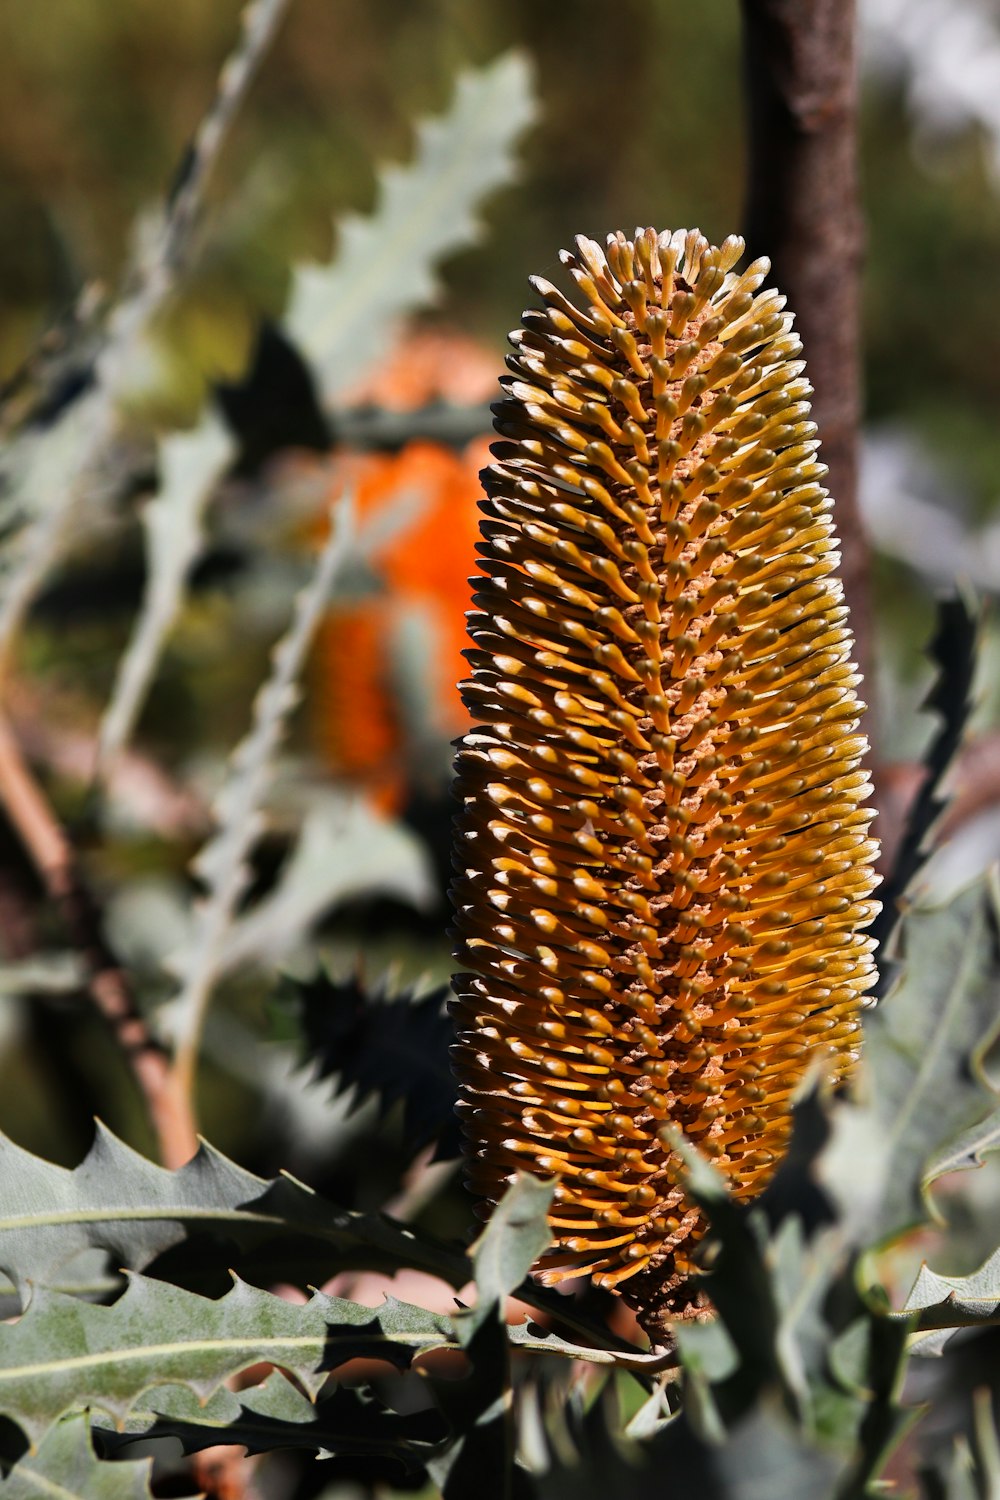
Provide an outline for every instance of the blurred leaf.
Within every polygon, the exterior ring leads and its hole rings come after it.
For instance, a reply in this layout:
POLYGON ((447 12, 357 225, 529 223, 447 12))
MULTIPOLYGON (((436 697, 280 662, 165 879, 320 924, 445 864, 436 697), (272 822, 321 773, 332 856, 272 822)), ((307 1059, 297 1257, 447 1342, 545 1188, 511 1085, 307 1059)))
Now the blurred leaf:
POLYGON ((66 1412, 86 1407, 99 1409, 121 1422, 139 1396, 153 1385, 184 1384, 206 1401, 227 1378, 259 1362, 272 1362, 294 1374, 312 1398, 333 1369, 356 1356, 384 1360, 406 1369, 415 1353, 454 1342, 449 1320, 390 1298, 377 1310, 315 1292, 307 1304, 298 1306, 238 1280, 226 1296, 216 1302, 148 1278, 132 1276, 123 1298, 107 1308, 39 1289, 19 1323, 0 1327, 0 1409, 35 1442, 66 1412))
MULTIPOLYGON (((998 962, 995 881, 978 882, 945 908, 914 910, 904 920, 902 944, 906 968, 894 989, 865 1019, 865 1070, 861 1080, 869 1105, 866 1171, 872 1172, 861 1227, 869 1246, 884 1242, 929 1217, 926 1190, 939 1163, 948 1163, 958 1142, 960 1155, 968 1155, 968 1132, 994 1115, 998 1097, 983 1071, 983 1057, 997 1031, 998 962)), ((992 1132, 991 1123, 981 1136, 984 1143, 992 1132)), ((855 1207, 862 1208, 854 1180, 855 1207)))
POLYGON ((29 609, 52 567, 76 535, 79 526, 94 519, 93 511, 108 494, 108 476, 100 469, 113 443, 110 414, 102 392, 91 386, 61 409, 52 424, 29 429, 11 440, 0 455, 0 483, 3 487, 0 563, 0 659, 8 652, 29 609))
POLYGON ((479 236, 478 209, 484 199, 515 176, 514 145, 536 115, 529 64, 522 53, 507 52, 485 68, 460 74, 450 111, 418 124, 416 154, 408 166, 388 165, 382 169, 376 207, 371 217, 350 216, 341 222, 337 250, 328 266, 302 266, 296 269, 284 327, 312 366, 325 400, 335 403, 389 348, 399 319, 430 304, 439 291, 435 270, 439 261, 474 242, 479 236))
POLYGON ((942 787, 959 749, 971 708, 971 692, 980 639, 980 617, 961 594, 939 600, 936 632, 927 652, 937 671, 924 705, 938 714, 941 722, 924 757, 924 780, 910 810, 894 863, 880 893, 882 906, 869 933, 878 942, 881 959, 880 994, 886 990, 894 965, 886 950, 900 920, 900 903, 931 852, 930 835, 948 799, 942 787))
POLYGON ((264 1383, 236 1392, 222 1387, 203 1403, 192 1389, 179 1386, 159 1386, 146 1392, 118 1430, 107 1416, 97 1414, 95 1423, 98 1451, 124 1455, 140 1439, 176 1437, 189 1454, 220 1443, 239 1445, 252 1454, 283 1448, 302 1448, 314 1451, 317 1457, 348 1454, 375 1455, 398 1460, 407 1470, 421 1469, 428 1453, 444 1436, 442 1420, 430 1411, 401 1416, 355 1387, 337 1387, 312 1402, 277 1370, 264 1383))
POLYGON ((481 1319, 494 1304, 503 1309, 507 1297, 519 1287, 538 1258, 552 1240, 547 1218, 555 1186, 554 1180, 543 1180, 526 1173, 519 1173, 493 1210, 487 1226, 471 1249, 478 1298, 477 1311, 481 1319))
POLYGON ((15 962, 0 964, 0 996, 9 997, 35 993, 64 994, 79 991, 85 982, 84 967, 78 954, 68 951, 43 952, 15 962))
POLYGON ((232 1265, 270 1280, 322 1280, 345 1266, 393 1272, 403 1266, 419 1268, 459 1286, 468 1279, 469 1262, 459 1250, 440 1246, 385 1218, 336 1209, 288 1176, 268 1182, 247 1172, 204 1143, 194 1159, 177 1171, 167 1171, 134 1152, 101 1126, 86 1159, 73 1172, 34 1156, 3 1136, 0 1145, 0 1264, 19 1287, 51 1285, 62 1267, 87 1248, 106 1249, 117 1265, 140 1271, 171 1250, 171 1276, 217 1275, 232 1265))
POLYGON ((404 1107, 404 1135, 407 1148, 414 1154, 444 1131, 449 1134, 449 1155, 458 1155, 459 1145, 455 1120, 457 1085, 449 1063, 449 1048, 454 1038, 453 1027, 445 1009, 446 987, 439 987, 417 999, 409 988, 389 997, 383 988, 367 992, 357 978, 338 982, 322 972, 308 982, 295 982, 307 1059, 314 1063, 317 1078, 336 1077, 335 1096, 353 1091, 356 1106, 375 1096, 383 1115, 401 1101, 404 1107))
POLYGON ((145 534, 147 575, 142 605, 128 645, 119 662, 113 692, 99 728, 99 755, 103 771, 127 743, 139 717, 168 634, 181 606, 186 580, 203 547, 202 517, 217 484, 234 456, 234 444, 216 417, 207 409, 195 431, 166 436, 159 444, 159 486, 156 495, 145 504, 141 514, 145 534))
POLYGON ((978 1466, 983 1482, 983 1500, 996 1500, 1000 1493, 1000 1441, 994 1416, 992 1392, 987 1386, 977 1390, 973 1395, 975 1449, 978 1466))
MULTIPOLYGON (((427 849, 405 825, 382 817, 361 797, 350 799, 332 795, 315 797, 306 812, 299 835, 271 891, 233 924, 224 946, 221 967, 224 971, 246 962, 265 962, 272 966, 293 949, 329 910, 346 900, 376 894, 389 895, 423 909, 435 899, 436 887, 427 849)), ((448 1040, 442 1047, 445 1069, 452 1030, 448 1025, 448 1040)))
POLYGON ((243 6, 241 34, 221 73, 217 92, 185 155, 183 172, 160 213, 133 226, 131 263, 123 280, 125 291, 109 312, 101 343, 82 380, 82 386, 71 393, 57 420, 58 439, 46 431, 27 465, 33 490, 24 509, 29 518, 0 573, 0 660, 7 655, 41 587, 65 553, 80 524, 93 524, 95 511, 106 511, 109 496, 123 492, 143 460, 141 443, 131 452, 126 448, 137 432, 150 433, 149 401, 156 393, 167 354, 155 331, 191 265, 195 226, 200 216, 206 188, 254 74, 272 39, 288 0, 256 0, 243 6))
MULTIPOLYGON (((844 1456, 830 1451, 798 1429, 773 1394, 756 1405, 711 1442, 697 1435, 690 1424, 686 1411, 662 1428, 657 1436, 642 1446, 648 1473, 670 1476, 668 1494, 705 1500, 833 1500, 844 1471, 844 1456)), ((640 1494, 641 1474, 635 1487, 640 1494)))
POLYGON ((968 1170, 982 1165, 985 1154, 1000 1147, 1000 1106, 956 1138, 939 1154, 933 1158, 928 1169, 927 1181, 932 1182, 947 1173, 959 1170, 968 1170))
MULTIPOLYGON (((569 1390, 560 1410, 550 1413, 544 1451, 530 1490, 534 1500, 607 1500, 610 1496, 655 1493, 649 1486, 650 1468, 643 1448, 623 1434, 621 1415, 614 1385, 608 1383, 588 1402, 578 1386, 569 1390)), ((682 1493, 673 1489, 673 1475, 667 1493, 682 1493)))
POLYGON ((48 1431, 35 1452, 23 1455, 0 1483, 0 1491, 7 1500, 35 1500, 47 1496, 54 1500, 151 1500, 150 1479, 151 1459, 125 1463, 104 1463, 96 1457, 91 1442, 88 1417, 82 1413, 66 1417, 48 1431))

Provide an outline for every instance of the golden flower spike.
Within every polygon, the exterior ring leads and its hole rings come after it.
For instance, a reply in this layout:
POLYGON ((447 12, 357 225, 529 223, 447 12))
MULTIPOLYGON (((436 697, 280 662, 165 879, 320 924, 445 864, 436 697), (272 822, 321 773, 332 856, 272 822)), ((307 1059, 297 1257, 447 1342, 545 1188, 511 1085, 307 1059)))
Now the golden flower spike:
POLYGON ((546 1283, 584 1274, 624 1295, 649 1332, 704 1305, 688 1276, 702 1218, 686 1201, 666 1127, 676 1127, 718 1166, 739 1200, 759 1194, 787 1146, 790 1096, 818 1053, 842 1079, 858 1054, 860 1003, 874 976, 867 926, 876 912, 861 713, 833 529, 793 321, 775 291, 758 292, 769 263, 733 271, 744 247, 736 236, 713 248, 699 232, 643 230, 599 244, 582 237, 561 257, 578 288, 578 303, 538 277, 532 283, 544 302, 514 335, 487 492, 465 699, 479 725, 460 744, 455 899, 463 974, 456 980, 457 1058, 472 1185, 487 1212, 518 1168, 559 1178, 550 1222, 556 1243, 536 1268, 546 1283))

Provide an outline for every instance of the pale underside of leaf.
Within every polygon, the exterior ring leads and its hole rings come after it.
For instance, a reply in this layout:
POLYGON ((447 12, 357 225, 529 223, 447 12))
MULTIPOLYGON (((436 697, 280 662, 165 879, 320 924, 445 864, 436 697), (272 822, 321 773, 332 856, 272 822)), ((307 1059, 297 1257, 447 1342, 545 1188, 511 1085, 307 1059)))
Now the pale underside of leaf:
POLYGON ((159 444, 160 483, 157 493, 142 509, 146 554, 146 581, 141 609, 116 674, 114 688, 99 730, 99 761, 103 771, 127 743, 140 714, 165 643, 183 600, 184 586, 203 545, 203 519, 205 508, 235 451, 232 439, 211 411, 206 411, 195 431, 167 436, 159 444))

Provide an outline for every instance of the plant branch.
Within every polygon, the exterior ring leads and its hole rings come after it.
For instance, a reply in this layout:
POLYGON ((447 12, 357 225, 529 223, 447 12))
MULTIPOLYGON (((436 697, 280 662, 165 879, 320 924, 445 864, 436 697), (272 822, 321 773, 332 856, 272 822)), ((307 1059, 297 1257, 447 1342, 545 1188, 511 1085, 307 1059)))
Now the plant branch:
POLYGON ((255 699, 252 726, 232 756, 230 772, 215 805, 219 830, 199 854, 194 867, 204 880, 208 891, 198 910, 198 931, 184 965, 181 991, 176 1000, 176 1046, 173 1076, 177 1091, 187 1102, 193 1098, 196 1064, 211 994, 224 962, 225 941, 251 878, 248 860, 262 828, 262 803, 273 775, 273 758, 297 698, 297 683, 336 576, 349 556, 352 507, 343 500, 331 516, 331 530, 312 579, 296 600, 292 623, 272 653, 272 670, 255 699))
POLYGON ((872 680, 872 649, 867 547, 858 509, 858 438, 861 409, 859 343, 860 287, 863 241, 857 166, 858 87, 856 45, 856 7, 852 0, 742 0, 749 148, 746 236, 752 254, 771 258, 774 280, 794 310, 814 391, 813 414, 818 426, 842 544, 842 577, 850 610, 858 661, 869 684, 872 680))
POLYGON ((99 916, 81 879, 70 841, 25 761, 7 719, 0 714, 0 801, 48 894, 61 913, 73 944, 84 963, 91 1000, 109 1025, 143 1095, 165 1166, 176 1168, 189 1159, 198 1148, 193 1118, 184 1098, 173 1087, 166 1054, 149 1031, 131 993, 127 979, 103 938, 99 916))

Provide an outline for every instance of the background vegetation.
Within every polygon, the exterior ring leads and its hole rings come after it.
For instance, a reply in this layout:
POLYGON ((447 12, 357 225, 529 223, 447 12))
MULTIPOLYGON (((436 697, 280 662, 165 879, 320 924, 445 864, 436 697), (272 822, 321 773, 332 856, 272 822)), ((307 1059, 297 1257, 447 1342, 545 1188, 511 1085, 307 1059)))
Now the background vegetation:
MULTIPOLYGON (((138 1408, 125 1388, 94 1395, 100 1454, 117 1452, 114 1419, 129 1432, 128 1469, 95 1468, 86 1430, 50 1388, 5 1406, 9 1492, 33 1494, 24 1436, 48 1443, 38 1468, 81 1495, 145 1494, 135 1435, 161 1430, 155 1493, 346 1497, 438 1485, 459 1497, 504 1468, 505 1436, 484 1417, 507 1376, 501 1311, 537 1250, 544 1206, 528 1188, 469 1266, 470 1207, 456 1168, 441 986, 447 975, 448 743, 464 723, 454 691, 488 401, 532 271, 550 275, 574 233, 696 223, 716 241, 742 222, 745 169, 739 14, 736 4, 570 4, 294 0, 275 35, 207 181, 192 235, 167 198, 239 29, 239 4, 54 1, 0 9, 0 375, 6 382, 0 658, 4 675, 0 1124, 8 1136, 3 1201, 23 1182, 42 1217, 67 1208, 88 1228, 48 1249, 10 1214, 0 1227, 10 1297, 34 1278, 148 1325, 197 1328, 209 1314, 183 1297, 223 1294, 227 1266, 258 1288, 316 1286, 376 1308, 392 1272, 404 1311, 373 1315, 348 1351, 362 1359, 314 1413, 327 1329, 361 1316, 316 1303, 285 1331, 312 1338, 294 1384, 275 1374, 242 1404, 226 1385, 204 1411, 182 1385, 138 1408), (365 224, 431 189, 440 152, 456 151, 475 125, 491 145, 464 161, 442 215, 406 241, 365 239, 365 224), (227 1158, 172 1186, 107 1141, 73 1179, 34 1159, 75 1167, 90 1147, 95 1114, 128 1146, 179 1167, 194 1099, 198 1125, 227 1158), (113 1183, 184 1232, 93 1229, 113 1183), (416 1241, 298 1200, 282 1169, 353 1214, 386 1210, 415 1228, 416 1241), (393 298, 356 296, 372 248, 387 241, 393 298), (22 615, 17 592, 51 517, 53 545, 22 615), (228 1423, 238 1433, 224 1460, 178 1465, 228 1423), (418 1349, 427 1375, 409 1383, 372 1360, 386 1349, 401 1368, 418 1349), (478 1311, 445 1323, 474 1268, 478 1311), (118 1266, 155 1272, 118 1302, 118 1266), (352 512, 327 539, 329 500, 351 494, 352 512), (199 1240, 188 1222, 210 1206, 220 1220, 199 1240), (255 1220, 270 1213, 284 1228, 273 1243, 255 1220), (40 799, 18 804, 20 766, 40 799)), ((520 1442, 515 1494, 655 1487, 669 1464, 676 1494, 863 1495, 883 1470, 906 1492, 959 1497, 997 1493, 995 1334, 988 1326, 902 1377, 906 1325, 881 1315, 902 1306, 926 1257, 939 1277, 968 1277, 998 1243, 995 1099, 988 1069, 997 991, 991 888, 982 887, 912 930, 910 976, 872 1030, 869 1095, 826 1149, 823 1103, 803 1105, 800 1149, 766 1219, 734 1219, 711 1178, 696 1179, 722 1237, 720 1323, 682 1340, 687 1416, 674 1418, 676 1375, 636 1350, 634 1326, 596 1296, 513 1331, 520 1442), (813 1163, 822 1150, 830 1227, 816 1237, 813 1163), (920 1184, 942 1179, 931 1224, 920 1184), (858 1160, 875 1161, 866 1195, 857 1185, 858 1160)), ((1000 86, 1000 14, 983 4, 863 7, 862 165, 866 221, 864 514, 873 546, 878 674, 871 689, 884 836, 897 847, 925 755, 942 777, 964 735, 936 854, 919 871, 923 899, 954 897, 1000 851, 1000 664, 994 627, 953 606, 939 629, 937 715, 921 715, 937 591, 959 579, 988 601, 999 585, 1000 190, 988 75, 1000 86)), ((284 1314, 246 1294, 226 1311, 245 1359, 197 1373, 199 1396, 270 1351, 284 1314)), ((922 1317, 990 1324, 1000 1291, 991 1273, 957 1293, 965 1313, 922 1317)), ((14 1333, 62 1350, 66 1307, 39 1303, 14 1333)), ((914 1307, 945 1303, 950 1284, 925 1280, 914 1307)), ((194 1379, 185 1362, 155 1378, 194 1379)))

